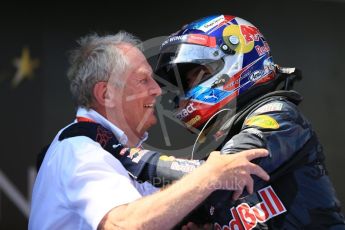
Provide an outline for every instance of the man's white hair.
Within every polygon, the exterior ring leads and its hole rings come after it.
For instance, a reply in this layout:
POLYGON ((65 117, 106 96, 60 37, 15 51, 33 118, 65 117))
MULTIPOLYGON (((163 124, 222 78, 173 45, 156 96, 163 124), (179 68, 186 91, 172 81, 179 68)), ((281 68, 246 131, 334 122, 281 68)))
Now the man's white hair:
POLYGON ((74 100, 77 106, 88 108, 91 107, 93 99, 93 88, 96 83, 102 81, 108 81, 111 77, 113 82, 118 86, 123 86, 121 77, 126 70, 128 65, 126 57, 118 46, 125 43, 130 44, 139 49, 142 50, 141 45, 140 47, 141 42, 137 37, 125 31, 121 31, 114 35, 100 36, 96 34, 91 34, 81 38, 78 42, 79 47, 70 53, 70 67, 67 74, 70 81, 70 89, 74 100))

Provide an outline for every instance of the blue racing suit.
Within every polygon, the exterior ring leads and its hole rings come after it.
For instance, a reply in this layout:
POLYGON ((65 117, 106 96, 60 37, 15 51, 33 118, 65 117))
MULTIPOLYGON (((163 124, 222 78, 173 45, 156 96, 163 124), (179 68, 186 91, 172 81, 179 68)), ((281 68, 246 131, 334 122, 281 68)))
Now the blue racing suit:
POLYGON ((340 211, 340 205, 324 164, 324 156, 322 148, 308 120, 301 114, 296 105, 301 100, 299 94, 293 91, 279 91, 264 96, 242 109, 229 124, 224 125, 219 131, 224 132, 228 128, 228 135, 220 151, 225 154, 234 154, 239 151, 256 148, 265 148, 269 150, 269 156, 254 161, 270 174, 271 178, 268 183, 255 178, 254 188, 256 192, 251 195, 245 194, 239 199, 235 201, 231 200, 232 192, 219 190, 210 195, 198 211, 203 210, 210 221, 214 223, 215 229, 345 229, 344 217, 340 211))

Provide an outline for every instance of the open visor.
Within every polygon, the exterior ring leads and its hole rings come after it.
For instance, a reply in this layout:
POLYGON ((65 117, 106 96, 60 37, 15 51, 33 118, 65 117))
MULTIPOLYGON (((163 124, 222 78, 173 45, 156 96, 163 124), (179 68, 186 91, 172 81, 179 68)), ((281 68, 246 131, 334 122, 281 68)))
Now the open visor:
POLYGON ((195 86, 200 84, 216 74, 224 67, 224 60, 221 58, 222 54, 217 48, 214 48, 191 44, 179 44, 177 45, 173 45, 166 47, 161 51, 156 68, 156 73, 163 81, 159 81, 164 85, 164 80, 180 89, 182 88, 185 93, 195 86))
POLYGON ((215 48, 204 46, 193 44, 189 44, 181 43, 183 44, 170 45, 162 48, 158 61, 156 68, 158 70, 164 67, 168 67, 172 64, 185 63, 190 63, 201 64, 207 62, 220 60, 224 55, 224 53, 216 47, 215 48))

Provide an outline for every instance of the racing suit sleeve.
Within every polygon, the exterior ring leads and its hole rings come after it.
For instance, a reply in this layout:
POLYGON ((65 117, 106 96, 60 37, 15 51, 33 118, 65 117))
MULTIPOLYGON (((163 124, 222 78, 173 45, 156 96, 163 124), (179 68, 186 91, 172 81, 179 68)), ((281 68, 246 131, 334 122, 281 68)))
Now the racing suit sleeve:
POLYGON ((274 99, 255 108, 245 119, 240 132, 232 137, 230 140, 225 143, 221 150, 222 153, 226 154, 230 154, 253 148, 266 148, 269 152, 269 156, 265 158, 261 158, 255 161, 255 163, 259 164, 266 172, 271 173, 287 161, 304 146, 303 145, 312 137, 313 132, 309 123, 298 110, 296 105, 284 99, 274 99))
POLYGON ((179 159, 172 156, 164 155, 158 152, 136 148, 123 148, 120 153, 115 156, 121 163, 132 177, 141 182, 147 181, 157 187, 161 187, 174 181, 179 179, 196 168, 200 166, 205 161, 201 160, 195 160, 179 159))

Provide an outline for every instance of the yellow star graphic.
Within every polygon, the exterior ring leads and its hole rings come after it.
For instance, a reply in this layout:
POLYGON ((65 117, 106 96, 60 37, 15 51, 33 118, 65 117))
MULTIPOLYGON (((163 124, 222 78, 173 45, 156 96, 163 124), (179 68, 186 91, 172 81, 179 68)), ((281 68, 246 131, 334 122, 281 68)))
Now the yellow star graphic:
POLYGON ((31 59, 29 50, 26 46, 22 51, 21 57, 14 60, 14 65, 17 69, 17 70, 14 77, 12 81, 12 85, 15 87, 19 85, 25 78, 32 78, 34 75, 34 69, 36 69, 39 65, 39 60, 37 59, 31 59))

